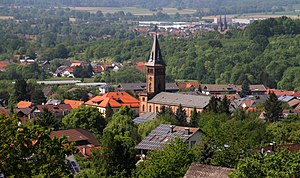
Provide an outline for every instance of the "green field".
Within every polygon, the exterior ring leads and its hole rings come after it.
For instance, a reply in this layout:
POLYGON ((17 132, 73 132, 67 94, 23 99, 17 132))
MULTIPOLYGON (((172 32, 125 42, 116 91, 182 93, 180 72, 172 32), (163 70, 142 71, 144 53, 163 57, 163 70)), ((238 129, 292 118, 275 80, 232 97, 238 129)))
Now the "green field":
MULTIPOLYGON (((154 15, 152 14, 157 12, 155 11, 151 11, 148 9, 139 8, 133 7, 65 7, 63 8, 68 8, 72 10, 86 11, 93 12, 101 11, 103 13, 113 13, 117 12, 122 11, 126 13, 129 12, 135 15, 154 15)), ((196 10, 190 9, 177 10, 176 8, 163 8, 163 11, 161 12, 171 15, 178 13, 181 14, 192 14, 196 12, 196 10)))
MULTIPOLYGON (((54 77, 46 79, 46 81, 56 81, 71 80, 77 80, 81 81, 81 78, 74 78, 60 77, 54 77)), ((94 78, 84 78, 84 82, 86 83, 90 83, 94 82, 94 78)))

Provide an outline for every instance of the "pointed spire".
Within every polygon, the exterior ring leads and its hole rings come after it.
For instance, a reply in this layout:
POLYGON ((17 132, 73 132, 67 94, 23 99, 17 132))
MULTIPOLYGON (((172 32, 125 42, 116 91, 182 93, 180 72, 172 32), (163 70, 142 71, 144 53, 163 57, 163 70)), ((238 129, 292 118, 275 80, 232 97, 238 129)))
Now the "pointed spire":
POLYGON ((222 18, 220 14, 219 20, 219 24, 218 31, 222 32, 223 31, 223 27, 222 18))
POLYGON ((157 35, 155 35, 153 43, 152 50, 151 50, 148 62, 147 61, 146 66, 165 66, 165 64, 162 58, 160 46, 159 44, 157 35))
POLYGON ((228 26, 227 25, 227 18, 225 14, 224 21, 224 30, 227 30, 228 26))

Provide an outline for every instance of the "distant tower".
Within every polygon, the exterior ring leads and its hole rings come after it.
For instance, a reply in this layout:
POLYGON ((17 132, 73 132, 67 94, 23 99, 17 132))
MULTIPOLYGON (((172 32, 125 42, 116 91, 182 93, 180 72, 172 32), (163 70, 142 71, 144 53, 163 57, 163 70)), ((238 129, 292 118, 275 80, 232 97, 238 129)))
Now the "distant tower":
POLYGON ((224 21, 224 31, 228 29, 227 20, 227 18, 225 14, 224 21))
POLYGON ((163 91, 165 91, 165 66, 166 66, 162 58, 161 50, 159 44, 158 40, 157 35, 155 35, 151 52, 150 53, 149 59, 147 63, 145 64, 146 68, 146 84, 147 92, 149 95, 153 95, 153 96, 163 91))
MULTIPOLYGON (((165 91, 165 68, 166 66, 162 58, 161 50, 159 44, 158 40, 157 35, 155 35, 152 48, 150 53, 148 62, 145 64, 146 68, 146 92, 143 92, 139 94, 140 101, 140 105, 139 114, 142 115, 147 112, 154 112, 154 107, 148 104, 148 101, 154 97, 157 94, 161 92, 165 91)), ((155 108, 156 110, 155 109, 156 113, 159 110, 155 108)))
POLYGON ((220 15, 219 19, 219 23, 218 30, 219 32, 223 32, 223 25, 221 15, 220 15))

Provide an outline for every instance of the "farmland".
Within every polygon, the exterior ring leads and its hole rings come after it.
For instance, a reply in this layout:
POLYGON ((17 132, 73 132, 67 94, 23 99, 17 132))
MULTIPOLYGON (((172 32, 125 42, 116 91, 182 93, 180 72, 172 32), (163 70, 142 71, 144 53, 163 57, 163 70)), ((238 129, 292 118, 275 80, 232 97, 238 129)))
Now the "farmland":
MULTIPOLYGON (((131 13, 135 15, 154 15, 152 14, 157 12, 155 11, 151 11, 148 9, 133 7, 64 7, 73 10, 83 11, 94 12, 100 11, 105 14, 108 13, 113 13, 117 12, 122 11, 126 13, 130 12, 131 13)), ((162 8, 164 9, 160 12, 166 13, 170 15, 177 14, 175 13, 184 14, 192 14, 196 12, 196 10, 190 9, 177 10, 176 8, 162 8)))

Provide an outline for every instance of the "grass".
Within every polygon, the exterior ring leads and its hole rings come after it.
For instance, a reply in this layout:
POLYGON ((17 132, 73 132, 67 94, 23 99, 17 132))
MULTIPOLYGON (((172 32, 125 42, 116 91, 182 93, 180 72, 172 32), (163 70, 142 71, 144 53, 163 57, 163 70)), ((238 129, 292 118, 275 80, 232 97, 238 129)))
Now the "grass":
MULTIPOLYGON (((150 11, 149 9, 133 7, 66 7, 64 8, 68 8, 72 10, 85 11, 94 12, 100 11, 105 14, 108 13, 113 13, 117 12, 122 11, 126 13, 129 12, 135 15, 154 15, 152 14, 157 12, 153 11, 150 11)), ((186 9, 178 10, 175 8, 163 8, 163 13, 168 13, 166 14, 172 15, 177 13, 182 14, 192 14, 196 12, 196 10, 192 9, 186 9)))
MULTIPOLYGON (((47 78, 46 81, 58 81, 73 80, 77 80, 81 81, 82 78, 74 78, 60 77, 54 77, 50 78, 47 78)), ((84 78, 84 82, 86 83, 90 83, 94 82, 94 78, 84 78)))

